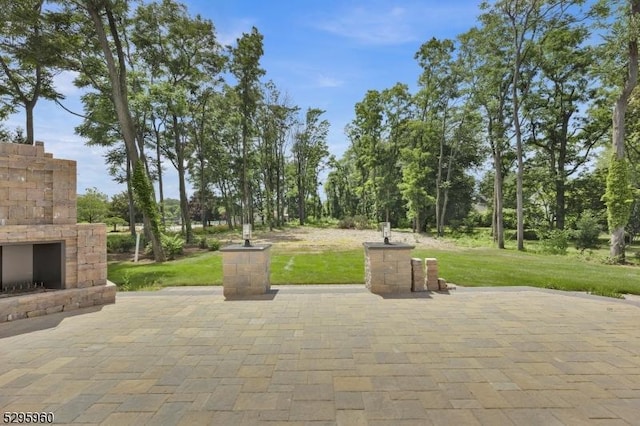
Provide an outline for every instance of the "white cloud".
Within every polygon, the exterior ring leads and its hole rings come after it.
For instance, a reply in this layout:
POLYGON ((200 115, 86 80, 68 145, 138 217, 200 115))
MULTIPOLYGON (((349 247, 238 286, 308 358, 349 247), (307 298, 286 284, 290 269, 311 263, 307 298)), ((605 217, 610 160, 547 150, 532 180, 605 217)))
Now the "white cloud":
POLYGON ((243 33, 250 33, 252 26, 256 26, 256 20, 252 18, 244 18, 242 19, 236 19, 222 25, 220 27, 216 27, 217 34, 216 35, 218 43, 224 46, 231 46, 235 45, 237 39, 241 37, 243 33))
POLYGON ((408 42, 414 41, 417 37, 408 21, 404 19, 405 10, 399 7, 383 10, 375 10, 359 7, 353 9, 348 12, 329 20, 323 21, 317 24, 318 28, 327 32, 340 36, 353 39, 363 44, 384 45, 402 44, 408 42))
POLYGON ((322 74, 318 74, 316 81, 317 86, 321 88, 328 88, 339 87, 343 85, 344 81, 322 74))
POLYGON ((326 32, 349 39, 365 45, 396 45, 409 43, 424 39, 427 33, 435 34, 440 30, 450 28, 462 22, 468 23, 478 12, 477 5, 472 4, 463 6, 457 5, 413 3, 403 6, 388 6, 377 2, 363 7, 354 7, 350 9, 336 11, 336 15, 327 19, 317 19, 310 25, 326 32))
POLYGON ((55 89, 60 93, 65 96, 69 96, 78 94, 82 90, 75 86, 73 82, 79 74, 74 71, 63 71, 58 74, 54 76, 53 81, 55 89))

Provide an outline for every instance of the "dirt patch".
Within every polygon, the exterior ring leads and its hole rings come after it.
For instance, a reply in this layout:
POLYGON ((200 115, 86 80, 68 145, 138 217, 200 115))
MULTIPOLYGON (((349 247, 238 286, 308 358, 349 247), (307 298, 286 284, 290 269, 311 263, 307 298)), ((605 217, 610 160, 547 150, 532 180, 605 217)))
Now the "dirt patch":
MULTIPOLYGON (((276 244, 283 249, 293 249, 316 250, 336 249, 345 250, 362 248, 362 242, 374 242, 382 240, 380 232, 375 230, 365 230, 320 228, 301 227, 282 230, 267 231, 257 233, 254 242, 276 244)), ((391 242, 399 242, 414 245, 418 248, 453 248, 453 245, 444 241, 435 239, 426 235, 408 232, 392 232, 391 242)))

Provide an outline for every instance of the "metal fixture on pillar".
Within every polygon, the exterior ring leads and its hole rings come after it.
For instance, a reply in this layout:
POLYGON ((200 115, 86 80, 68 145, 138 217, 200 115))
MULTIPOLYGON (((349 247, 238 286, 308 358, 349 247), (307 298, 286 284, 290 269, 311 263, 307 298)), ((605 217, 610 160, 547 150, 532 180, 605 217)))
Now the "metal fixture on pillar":
POLYGON ((390 244, 389 240, 390 236, 391 229, 390 222, 381 222, 380 225, 381 225, 382 235, 384 240, 384 244, 390 244))
POLYGON ((243 231, 244 247, 251 247, 250 241, 251 237, 251 225, 250 223, 246 223, 244 224, 243 225, 243 231))

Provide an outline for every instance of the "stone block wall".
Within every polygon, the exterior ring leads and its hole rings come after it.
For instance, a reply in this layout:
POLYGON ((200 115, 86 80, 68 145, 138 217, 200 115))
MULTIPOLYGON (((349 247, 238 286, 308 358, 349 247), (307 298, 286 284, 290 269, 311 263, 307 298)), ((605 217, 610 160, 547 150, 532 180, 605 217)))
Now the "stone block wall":
POLYGON ((223 260, 223 293, 225 297, 238 297, 265 294, 270 290, 270 244, 247 247, 241 246, 228 246, 221 249, 223 260))
POLYGON ((35 225, 54 224, 58 225, 75 224, 77 220, 76 199, 76 161, 55 159, 51 155, 44 152, 44 146, 42 142, 36 142, 35 146, 18 144, 0 143, 0 225, 35 225))
POLYGON ((26 294, 21 296, 5 298, 0 299, 0 323, 15 320, 45 315, 57 312, 69 311, 84 308, 114 303, 116 294, 116 286, 112 283, 105 285, 79 289, 71 289, 60 291, 32 294, 26 294))
POLYGON ((78 267, 77 278, 77 287, 81 288, 107 284, 107 277, 106 226, 103 224, 77 224, 77 263, 78 267))
POLYGON ((406 293, 411 292, 411 282, 412 278, 411 263, 411 250, 415 247, 409 245, 398 243, 386 245, 382 243, 368 243, 364 243, 365 251, 365 287, 375 294, 406 293))

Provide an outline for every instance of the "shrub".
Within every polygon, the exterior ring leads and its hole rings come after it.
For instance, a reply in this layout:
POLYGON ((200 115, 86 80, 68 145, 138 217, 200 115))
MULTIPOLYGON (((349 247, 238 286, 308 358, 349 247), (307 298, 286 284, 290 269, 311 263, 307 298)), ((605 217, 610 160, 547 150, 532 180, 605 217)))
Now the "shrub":
POLYGON ((541 242, 542 253, 561 255, 565 255, 567 253, 569 237, 569 232, 565 230, 552 230, 548 231, 541 231, 539 235, 541 242))
POLYGON ((223 233, 229 231, 229 229, 228 225, 224 224, 219 224, 221 225, 216 225, 210 226, 206 228, 208 233, 211 234, 216 234, 223 233))
POLYGON ((219 240, 215 239, 208 241, 208 247, 209 251, 216 251, 220 249, 221 244, 219 240))
POLYGON ((576 249, 583 251, 586 249, 598 248, 600 244, 598 240, 601 230, 598 220, 592 212, 585 211, 578 221, 576 223, 576 230, 574 233, 576 249))
POLYGON ((467 234, 473 234, 476 226, 480 224, 481 215, 479 213, 475 212, 470 212, 462 221, 462 222, 464 226, 464 232, 467 234))
POLYGON ((198 239, 198 247, 201 249, 206 249, 207 247, 207 239, 204 237, 202 237, 198 239))
POLYGON ((161 240, 163 248, 169 260, 174 259, 177 254, 182 254, 185 242, 183 238, 178 235, 169 236, 164 234, 162 234, 161 240))
POLYGON ((129 234, 123 235, 119 235, 109 235, 107 239, 107 253, 125 253, 129 252, 134 249, 135 245, 135 237, 129 234))
POLYGON ((229 227, 225 224, 222 224, 218 225, 213 225, 202 228, 203 227, 197 227, 193 229, 194 236, 195 235, 203 235, 218 234, 223 233, 229 231, 229 227))
POLYGON ((355 228, 359 230, 367 229, 371 229, 371 226, 367 217, 363 215, 355 215, 353 219, 355 223, 355 228))
MULTIPOLYGON (((182 254, 185 242, 183 238, 176 234, 171 236, 165 234, 161 234, 161 243, 166 256, 168 260, 174 260, 176 255, 182 254)), ((150 242, 145 246, 145 254, 149 256, 153 254, 153 248, 150 242)))
POLYGON ((342 219, 338 221, 337 226, 338 228, 343 229, 354 229, 355 227, 355 222, 353 218, 349 216, 347 216, 342 219))

